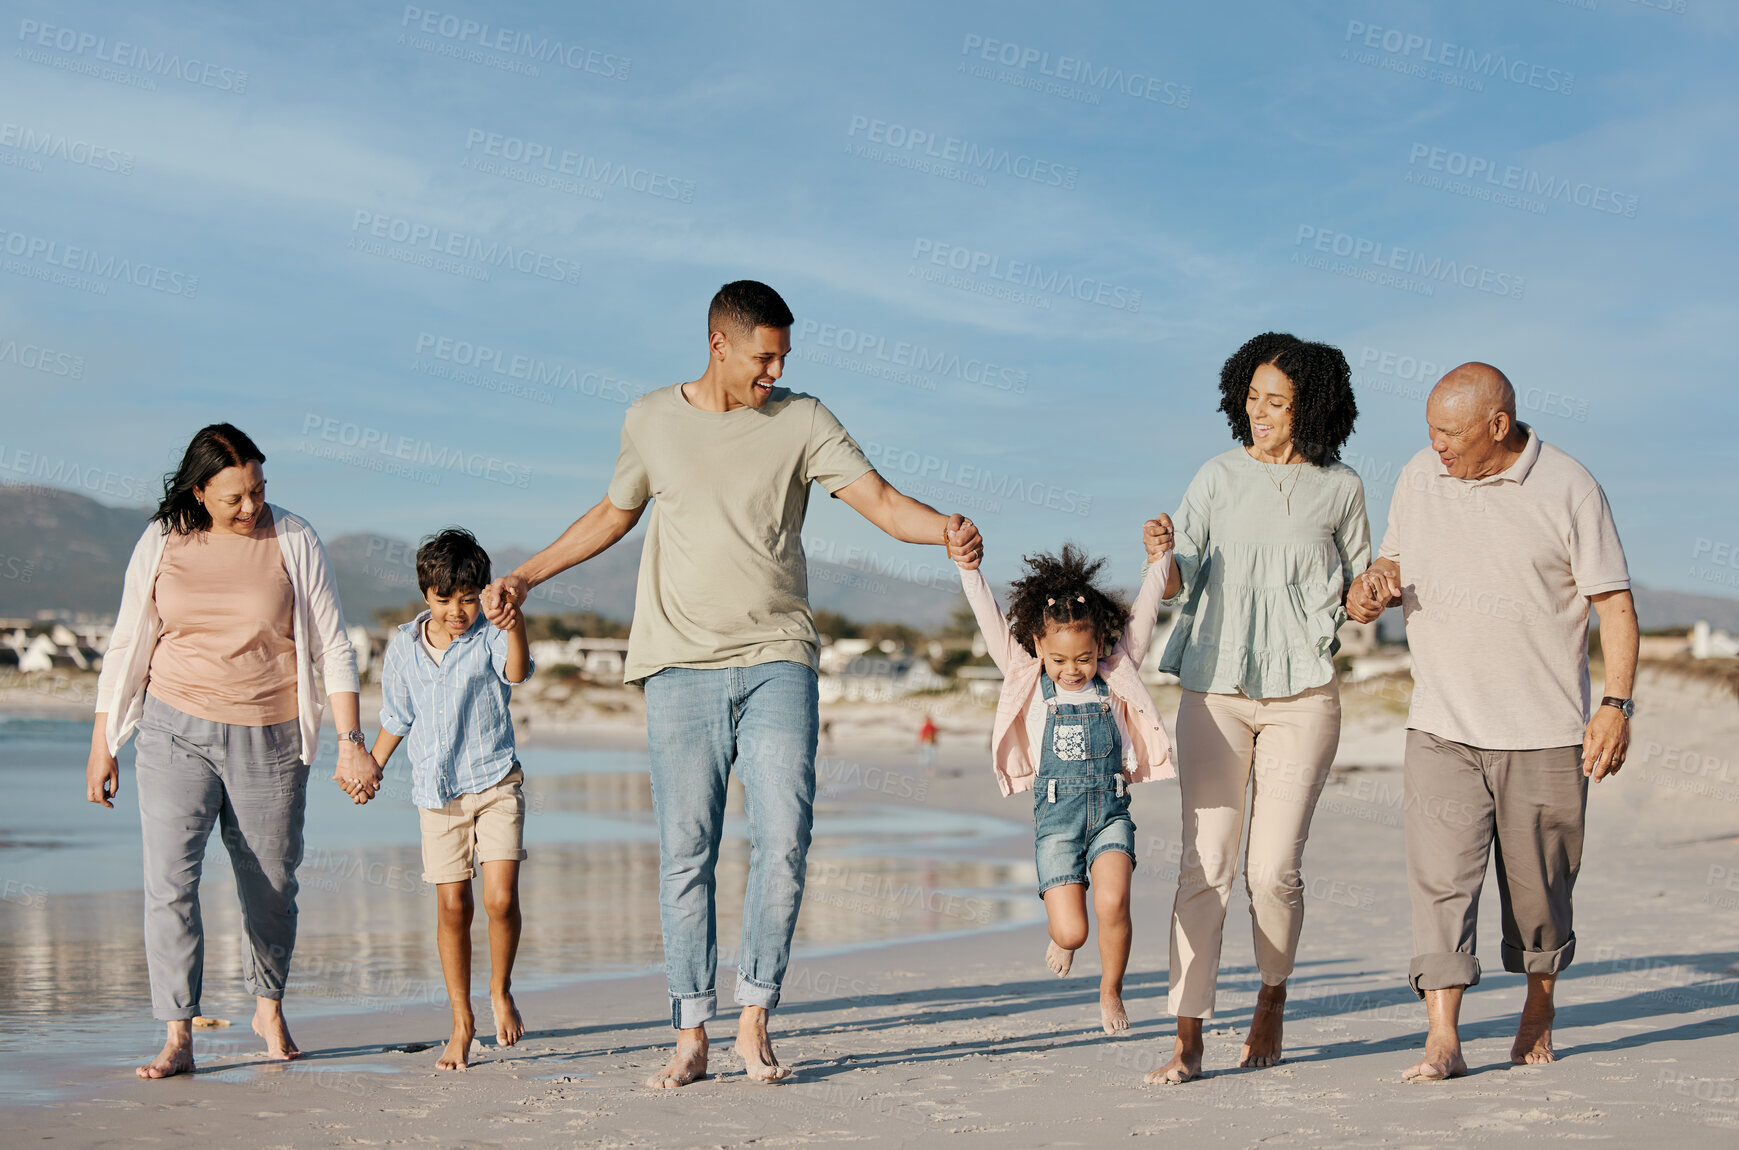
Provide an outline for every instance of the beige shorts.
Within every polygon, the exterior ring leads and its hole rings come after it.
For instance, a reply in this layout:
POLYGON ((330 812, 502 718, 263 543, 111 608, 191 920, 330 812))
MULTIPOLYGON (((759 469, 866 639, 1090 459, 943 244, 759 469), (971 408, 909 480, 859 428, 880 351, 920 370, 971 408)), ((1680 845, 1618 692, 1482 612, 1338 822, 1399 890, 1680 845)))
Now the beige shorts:
POLYGON ((480 862, 525 860, 527 853, 523 848, 525 804, 522 769, 518 765, 498 783, 479 792, 459 795, 439 809, 419 808, 424 872, 421 879, 430 884, 469 881, 474 875, 473 858, 480 862))

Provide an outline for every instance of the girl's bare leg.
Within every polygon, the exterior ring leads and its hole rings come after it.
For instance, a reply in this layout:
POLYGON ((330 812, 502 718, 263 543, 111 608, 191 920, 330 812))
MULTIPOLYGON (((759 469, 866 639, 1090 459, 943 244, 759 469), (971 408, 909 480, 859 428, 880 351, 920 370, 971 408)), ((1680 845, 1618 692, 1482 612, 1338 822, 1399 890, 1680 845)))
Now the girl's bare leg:
POLYGON ((1060 977, 1069 972, 1074 954, 1086 941, 1089 931, 1085 903, 1085 886, 1076 882, 1050 888, 1043 895, 1051 941, 1045 957, 1045 964, 1060 977))
POLYGON ((1129 1029, 1129 1022, 1121 996, 1124 976, 1131 947, 1132 925, 1130 910, 1130 882, 1133 865, 1129 856, 1120 850, 1106 850, 1095 859, 1091 867, 1095 913, 1098 919, 1099 941, 1102 969, 1100 994, 1102 1026, 1110 1036, 1129 1029))

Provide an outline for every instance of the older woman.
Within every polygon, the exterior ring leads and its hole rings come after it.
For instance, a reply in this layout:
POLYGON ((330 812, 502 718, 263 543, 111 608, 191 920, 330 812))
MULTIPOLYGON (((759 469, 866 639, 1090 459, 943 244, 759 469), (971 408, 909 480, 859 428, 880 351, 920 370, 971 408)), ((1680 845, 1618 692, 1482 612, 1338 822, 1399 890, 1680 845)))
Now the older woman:
POLYGON ((1347 364, 1340 350, 1269 332, 1247 342, 1221 369, 1221 407, 1240 446, 1206 462, 1193 479, 1174 520, 1163 514, 1145 527, 1150 555, 1174 546, 1176 562, 1165 592, 1182 609, 1160 667, 1179 676, 1184 690, 1177 721, 1177 756, 1183 812, 1184 849, 1172 922, 1169 1008, 1179 1019, 1173 1059, 1147 1076, 1148 1083, 1179 1083, 1200 1074, 1203 1018, 1213 1017, 1225 914, 1235 873, 1248 798, 1251 825, 1244 872, 1253 918, 1255 958, 1262 984, 1239 1065, 1270 1066, 1280 1061, 1284 1002, 1303 920, 1301 861, 1312 815, 1339 743, 1340 703, 1333 661, 1348 585, 1370 562, 1369 530, 1361 480, 1337 458, 1357 419, 1347 364))
POLYGON ((136 771, 143 836, 144 936, 154 1016, 167 1022, 167 1045, 136 1073, 152 1080, 193 1071, 191 1021, 200 1013, 204 946, 198 888, 207 841, 215 824, 231 857, 248 943, 243 983, 257 1001, 253 1025, 273 1059, 298 1057, 280 1007, 296 935, 296 901, 307 778, 316 753, 323 706, 314 686, 318 667, 341 735, 337 779, 358 799, 374 794, 381 774, 362 744, 355 663, 325 552, 309 524, 264 500, 263 454, 245 434, 229 424, 214 424, 196 433, 130 561, 113 637, 104 659, 87 773, 87 800, 111 809, 119 787, 117 749, 138 731, 136 771))

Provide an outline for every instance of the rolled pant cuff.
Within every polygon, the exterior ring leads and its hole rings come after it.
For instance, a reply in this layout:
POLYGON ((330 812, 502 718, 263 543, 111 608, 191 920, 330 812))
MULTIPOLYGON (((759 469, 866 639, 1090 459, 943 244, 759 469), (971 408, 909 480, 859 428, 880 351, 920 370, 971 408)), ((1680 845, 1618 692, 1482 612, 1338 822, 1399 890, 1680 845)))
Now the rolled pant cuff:
POLYGON ((737 1005, 761 1007, 770 1011, 776 1008, 779 1002, 781 992, 779 987, 759 982, 750 978, 744 973, 739 971, 739 977, 734 990, 734 998, 737 1005))
POLYGON ((1504 969, 1512 973, 1555 975, 1570 965, 1573 960, 1575 951, 1575 939, 1573 934, 1569 941, 1555 950, 1535 951, 1526 951, 1513 946, 1506 941, 1501 944, 1501 952, 1504 969))
POLYGON ((198 1004, 187 1007, 173 1007, 162 1009, 154 1009, 153 1014, 154 1018, 159 1021, 189 1021, 199 1016, 201 1008, 198 1004))
POLYGON ((690 1029, 701 1026, 717 1014, 717 997, 715 991, 709 990, 698 995, 671 995, 672 1027, 676 1029, 690 1029))
POLYGON ((252 997, 281 1001, 285 995, 283 987, 273 988, 266 988, 248 981, 244 979, 244 991, 252 997))
POLYGON ((1480 978, 1480 967, 1476 956, 1456 952, 1416 955, 1410 965, 1409 982, 1417 997, 1423 1000, 1426 991, 1478 985, 1480 978))

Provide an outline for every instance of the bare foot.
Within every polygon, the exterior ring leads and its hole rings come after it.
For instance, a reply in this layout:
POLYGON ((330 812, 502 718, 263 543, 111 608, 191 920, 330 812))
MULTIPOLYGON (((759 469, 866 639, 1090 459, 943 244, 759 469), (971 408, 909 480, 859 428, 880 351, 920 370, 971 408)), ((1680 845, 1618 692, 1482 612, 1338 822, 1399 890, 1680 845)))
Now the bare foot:
POLYGON ((794 1070, 779 1063, 766 1030, 767 1011, 761 1007, 745 1007, 739 1022, 738 1034, 734 1049, 744 1061, 746 1073, 751 1080, 765 1084, 781 1083, 792 1076, 794 1070))
POLYGON ((184 1039, 172 1035, 160 1053, 151 1061, 136 1068, 135 1073, 141 1079, 152 1080, 192 1073, 196 1070, 190 1034, 184 1039))
POLYGON ((510 991, 503 990, 498 994, 492 993, 492 1006, 496 1027, 496 1034, 498 1045, 508 1047, 515 1045, 524 1034, 525 1028, 510 991))
POLYGON ((474 1035, 474 1023, 469 1020, 455 1019, 453 1032, 437 1062, 437 1069, 454 1070, 468 1070, 468 1058, 474 1035))
POLYGON ((1550 996, 1537 996, 1531 988, 1522 1012, 1520 1022, 1511 1053, 1512 1063, 1518 1065, 1537 1065, 1555 1062, 1555 1056, 1552 1044, 1552 1025, 1556 1014, 1550 996))
POLYGON ((656 1089, 669 1089, 684 1086, 706 1077, 709 1047, 704 1028, 698 1028, 698 1037, 691 1037, 689 1032, 681 1033, 675 1050, 662 1070, 647 1080, 646 1086, 656 1089))
POLYGON ((1168 1085, 1179 1084, 1198 1078, 1201 1073, 1203 1047, 1198 1032, 1194 1042, 1187 1041, 1181 1034, 1175 1041, 1173 1057, 1168 1063, 1148 1073, 1143 1081, 1149 1085, 1168 1085))
POLYGON ((1262 1068, 1277 1065, 1282 1059, 1283 1020, 1287 989, 1284 984, 1275 985, 1263 984, 1253 1011, 1250 1031, 1241 1049, 1239 1066, 1243 1068, 1262 1068))
POLYGON ((1045 965, 1059 977, 1066 976, 1071 968, 1074 951, 1063 948, 1052 940, 1048 946, 1045 958, 1045 965))
POLYGON ((1466 1075, 1467 1067, 1458 1044, 1450 1045, 1428 1040, 1425 1055, 1421 1062, 1403 1072, 1403 1079, 1410 1082, 1439 1081, 1466 1075))
POLYGON ((1120 994, 1115 990, 1102 989, 1100 1005, 1102 1026, 1106 1034, 1114 1036, 1129 1029, 1130 1025, 1120 994))
POLYGON ((256 1012, 251 1027, 266 1043, 266 1057, 273 1060, 287 1061, 301 1058, 301 1053, 290 1034, 282 1014, 280 1000, 257 998, 256 1012))

